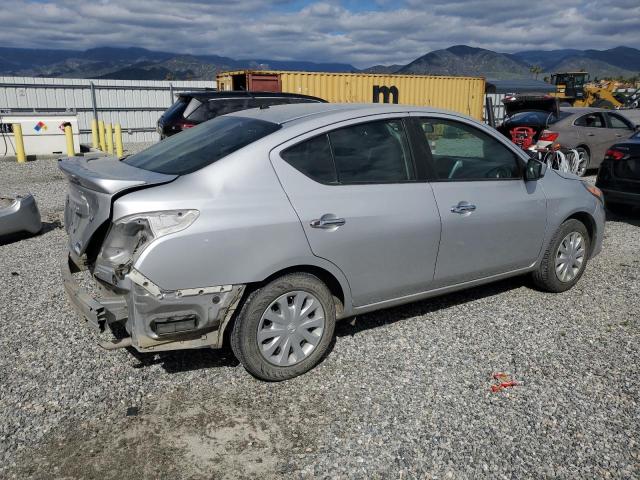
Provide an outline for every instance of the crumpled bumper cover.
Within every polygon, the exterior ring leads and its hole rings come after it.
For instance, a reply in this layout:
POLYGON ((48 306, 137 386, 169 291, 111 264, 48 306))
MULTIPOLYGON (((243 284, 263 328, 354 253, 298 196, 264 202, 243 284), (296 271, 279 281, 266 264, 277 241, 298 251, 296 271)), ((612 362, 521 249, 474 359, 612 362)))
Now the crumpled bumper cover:
POLYGON ((96 299, 81 287, 74 274, 83 270, 68 254, 62 264, 62 274, 65 290, 73 307, 84 317, 92 328, 102 332, 110 323, 123 322, 131 340, 131 346, 140 351, 157 351, 207 347, 218 348, 222 346, 224 330, 238 304, 244 290, 244 285, 232 285, 170 291, 164 291, 134 269, 114 286, 114 290, 102 288, 106 295, 96 299))
POLYGON ((31 194, 10 197, 0 196, 0 235, 4 235, 26 231, 33 234, 37 233, 42 229, 41 217, 35 199, 31 194))

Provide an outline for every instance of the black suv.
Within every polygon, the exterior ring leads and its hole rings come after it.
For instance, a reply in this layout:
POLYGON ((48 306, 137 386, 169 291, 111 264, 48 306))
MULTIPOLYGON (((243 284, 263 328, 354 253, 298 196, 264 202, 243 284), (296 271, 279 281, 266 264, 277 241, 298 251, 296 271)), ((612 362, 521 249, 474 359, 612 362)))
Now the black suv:
POLYGON ((179 94, 177 101, 162 114, 157 123, 157 130, 162 139, 180 132, 184 129, 192 127, 198 124, 218 116, 246 109, 283 104, 304 103, 327 103, 322 99, 317 97, 287 93, 256 92, 238 91, 202 91, 183 93, 179 94))

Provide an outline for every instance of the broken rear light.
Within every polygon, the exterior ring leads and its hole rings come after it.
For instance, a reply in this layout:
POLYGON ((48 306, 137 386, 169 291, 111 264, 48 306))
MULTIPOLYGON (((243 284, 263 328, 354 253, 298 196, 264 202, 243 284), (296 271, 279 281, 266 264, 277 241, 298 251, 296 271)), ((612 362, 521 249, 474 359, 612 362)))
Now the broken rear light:
POLYGON ((541 134, 540 133, 539 141, 552 142, 553 142, 558 138, 559 134, 559 133, 547 130, 543 130, 541 134))
POLYGON ((611 148, 607 150, 605 154, 605 158, 609 158, 615 160, 621 160, 626 154, 627 153, 621 151, 614 148, 611 148))
POLYGON ((112 266, 122 276, 128 272, 142 252, 151 242, 166 235, 180 231, 190 226, 199 216, 199 210, 170 210, 168 211, 159 211, 130 215, 114 221, 104 242, 100 255, 101 259, 112 266))

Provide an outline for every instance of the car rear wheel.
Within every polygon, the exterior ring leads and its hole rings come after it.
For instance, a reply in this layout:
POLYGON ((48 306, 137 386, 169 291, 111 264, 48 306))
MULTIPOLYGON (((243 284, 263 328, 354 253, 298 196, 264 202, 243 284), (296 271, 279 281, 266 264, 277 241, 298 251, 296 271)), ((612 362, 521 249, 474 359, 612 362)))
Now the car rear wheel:
POLYGON ((576 284, 582 275, 587 264, 590 245, 590 240, 588 232, 584 224, 576 219, 571 219, 564 222, 556 232, 550 243, 538 268, 533 274, 533 280, 537 287, 543 290, 556 293, 568 290, 576 284))
POLYGON ((231 335, 231 346, 236 356, 248 372, 260 379, 271 381, 279 381, 293 378, 306 372, 318 364, 327 352, 333 336, 335 325, 335 305, 331 293, 324 283, 314 276, 306 273, 292 273, 279 278, 251 293, 245 302, 235 322, 231 335))
POLYGON ((586 148, 582 147, 578 147, 575 149, 578 155, 575 171, 576 175, 583 177, 586 173, 589 166, 590 156, 589 152, 586 148))

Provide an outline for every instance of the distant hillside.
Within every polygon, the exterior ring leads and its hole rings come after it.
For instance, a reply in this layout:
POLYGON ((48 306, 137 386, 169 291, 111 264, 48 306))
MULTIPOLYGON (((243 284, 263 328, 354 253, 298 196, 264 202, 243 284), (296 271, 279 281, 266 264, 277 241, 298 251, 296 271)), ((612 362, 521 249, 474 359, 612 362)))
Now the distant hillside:
POLYGON ((590 73, 592 78, 615 77, 619 76, 630 77, 640 74, 640 50, 634 48, 621 46, 612 49, 604 50, 576 50, 526 51, 513 54, 512 56, 532 65, 539 65, 547 72, 577 71, 584 70, 590 73))
POLYGON ((395 73, 399 70, 405 66, 398 64, 388 65, 389 66, 381 65, 377 65, 361 70, 361 72, 366 73, 389 74, 395 73))
POLYGON ((339 72, 354 72, 392 74, 417 74, 463 76, 482 76, 491 80, 532 79, 531 66, 540 66, 545 73, 538 73, 539 80, 553 72, 583 70, 591 73, 591 78, 622 77, 629 78, 640 74, 640 49, 622 46, 606 50, 588 50, 564 49, 547 51, 539 50, 526 51, 508 54, 458 44, 446 49, 429 52, 406 65, 377 65, 361 70, 347 63, 318 63, 311 61, 288 61, 259 58, 253 59, 237 59, 216 55, 190 55, 137 48, 100 47, 84 51, 27 49, 0 47, 0 75, 36 76, 57 77, 165 80, 212 79, 220 71, 240 69, 284 70, 339 72))
POLYGON ((467 76, 482 76, 493 79, 516 79, 531 78, 528 64, 507 55, 484 49, 458 45, 442 50, 437 50, 420 57, 397 71, 397 73, 410 74, 421 74, 467 76))
POLYGON ((0 47, 0 75, 37 76, 79 78, 102 78, 159 80, 212 79, 218 72, 231 69, 277 69, 288 70, 341 72, 358 71, 353 65, 341 63, 319 63, 308 61, 285 61, 265 59, 251 59, 239 60, 216 55, 186 55, 168 52, 152 51, 142 48, 132 47, 128 48, 102 47, 84 51, 27 49, 0 47))

